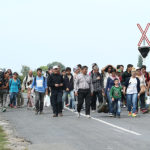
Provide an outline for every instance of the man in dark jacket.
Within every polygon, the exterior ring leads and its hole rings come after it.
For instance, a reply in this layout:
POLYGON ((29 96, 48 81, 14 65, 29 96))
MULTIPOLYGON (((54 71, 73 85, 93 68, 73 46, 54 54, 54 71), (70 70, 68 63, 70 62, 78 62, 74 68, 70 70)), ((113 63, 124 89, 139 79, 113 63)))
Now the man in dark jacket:
POLYGON ((71 73, 71 69, 72 68, 68 67, 66 69, 66 75, 64 77, 64 91, 65 89, 63 96, 63 105, 64 107, 64 102, 68 96, 69 94, 71 98, 71 100, 70 98, 71 102, 70 100, 71 108, 75 110, 75 105, 74 90, 74 82, 73 75, 71 73))
POLYGON ((94 66, 93 69, 92 73, 91 71, 91 76, 94 90, 92 99, 91 103, 91 107, 93 112, 96 111, 96 107, 97 97, 100 104, 101 103, 103 102, 103 97, 102 92, 104 93, 103 79, 101 73, 100 75, 98 66, 94 66))
POLYGON ((54 66, 53 69, 53 74, 51 74, 51 75, 48 82, 49 85, 47 86, 51 88, 51 95, 53 110, 53 117, 63 116, 62 111, 62 103, 63 87, 63 79, 62 74, 61 76, 59 72, 59 68, 58 66, 54 66))
POLYGON ((121 81, 122 85, 124 85, 127 79, 131 77, 131 71, 133 67, 133 65, 132 64, 128 64, 127 66, 127 70, 122 74, 122 83, 121 81))

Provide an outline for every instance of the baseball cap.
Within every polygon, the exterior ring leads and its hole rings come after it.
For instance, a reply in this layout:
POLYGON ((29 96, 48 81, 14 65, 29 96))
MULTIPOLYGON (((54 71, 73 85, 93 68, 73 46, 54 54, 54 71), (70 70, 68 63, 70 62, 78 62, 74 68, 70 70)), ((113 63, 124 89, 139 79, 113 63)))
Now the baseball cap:
POLYGON ((58 69, 60 67, 56 66, 53 66, 53 69, 58 69))

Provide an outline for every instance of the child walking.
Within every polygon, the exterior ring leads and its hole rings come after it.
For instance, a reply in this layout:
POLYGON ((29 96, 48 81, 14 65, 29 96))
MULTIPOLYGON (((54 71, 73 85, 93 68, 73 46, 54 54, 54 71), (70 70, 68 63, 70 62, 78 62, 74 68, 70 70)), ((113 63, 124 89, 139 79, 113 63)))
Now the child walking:
POLYGON ((111 88, 110 92, 110 96, 112 100, 112 112, 111 112, 115 118, 116 116, 119 118, 120 118, 121 108, 121 102, 122 92, 122 88, 119 83, 119 81, 117 78, 114 80, 114 84, 116 84, 111 88))

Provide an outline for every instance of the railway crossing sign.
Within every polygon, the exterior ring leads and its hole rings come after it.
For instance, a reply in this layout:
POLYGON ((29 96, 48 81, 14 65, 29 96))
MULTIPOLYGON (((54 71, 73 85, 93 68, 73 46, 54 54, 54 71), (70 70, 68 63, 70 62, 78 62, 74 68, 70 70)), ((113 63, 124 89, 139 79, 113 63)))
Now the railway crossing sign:
POLYGON ((150 23, 148 23, 144 31, 139 23, 138 25, 137 23, 137 26, 142 34, 142 36, 138 44, 138 49, 141 54, 143 58, 146 58, 150 50, 150 42, 146 34, 147 34, 149 27, 150 27, 150 23), (148 45, 146 47, 146 43, 145 43, 146 41, 148 45), (142 44, 143 41, 143 46, 141 46, 142 44))
POLYGON ((148 46, 150 46, 150 42, 146 34, 150 26, 150 23, 148 23, 144 31, 139 23, 138 25, 137 23, 137 25, 139 29, 142 34, 142 36, 138 44, 139 48, 141 45, 143 41, 144 47, 145 45, 145 40, 147 42, 148 46))

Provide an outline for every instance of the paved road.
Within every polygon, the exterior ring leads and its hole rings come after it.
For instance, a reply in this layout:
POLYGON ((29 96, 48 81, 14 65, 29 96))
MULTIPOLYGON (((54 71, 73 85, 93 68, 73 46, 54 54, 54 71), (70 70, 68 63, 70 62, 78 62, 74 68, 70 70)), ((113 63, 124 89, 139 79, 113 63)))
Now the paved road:
POLYGON ((45 108, 43 115, 36 116, 32 110, 28 110, 25 108, 15 109, 10 109, 5 113, 1 113, 3 118, 10 121, 16 132, 16 136, 22 137, 32 142, 32 144, 29 148, 29 150, 121 150, 150 150, 150 114, 139 114, 137 118, 127 118, 127 111, 123 110, 121 119, 113 118, 108 118, 107 114, 103 114, 91 113, 93 119, 89 119, 84 117, 78 118, 76 114, 67 110, 64 111, 64 117, 52 118, 52 112, 50 108, 45 108))

